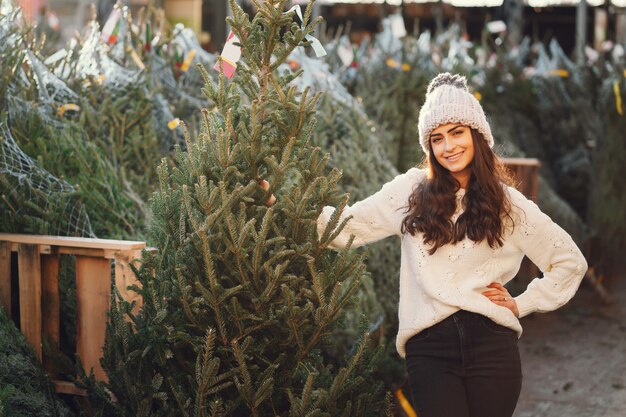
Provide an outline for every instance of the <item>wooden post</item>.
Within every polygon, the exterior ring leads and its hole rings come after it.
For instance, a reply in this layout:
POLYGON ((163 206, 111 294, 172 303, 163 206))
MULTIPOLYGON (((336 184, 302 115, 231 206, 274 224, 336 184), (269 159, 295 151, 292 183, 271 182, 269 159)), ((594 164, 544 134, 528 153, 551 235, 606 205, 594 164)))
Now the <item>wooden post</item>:
POLYGON ((626 44, 626 10, 622 9, 616 16, 615 25, 615 39, 616 43, 626 44))
POLYGON ((106 374, 100 365, 100 360, 104 344, 111 292, 111 272, 110 261, 107 259, 83 256, 77 256, 76 261, 77 320, 77 351, 88 374, 92 367, 97 380, 107 380, 106 374))
POLYGON ((601 7, 597 7, 593 10, 595 11, 594 28, 594 47, 599 53, 603 48, 603 44, 606 40, 607 31, 608 23, 608 15, 607 10, 601 7))
POLYGON ((583 66, 585 62, 585 54, 584 49, 586 44, 587 36, 587 5, 586 0, 580 0, 577 7, 576 22, 576 41, 575 52, 577 65, 583 66))
POLYGON ((126 302, 130 302, 135 301, 136 303, 133 313, 137 313, 142 305, 142 296, 133 291, 126 288, 129 286, 134 285, 141 287, 141 283, 137 279, 129 265, 133 263, 134 259, 141 258, 141 250, 136 250, 134 251, 127 251, 119 252, 114 255, 115 267, 115 284, 120 294, 126 302))
POLYGON ((42 358, 42 351, 41 338, 42 334, 41 317, 41 298, 42 293, 41 282, 41 264, 40 259, 39 246, 35 244, 19 244, 18 249, 19 296, 20 320, 20 327, 22 332, 35 351, 40 362, 42 358))
POLYGON ((11 301, 11 292, 12 288, 11 281, 11 246, 10 242, 0 241, 0 306, 4 307, 8 316, 11 317, 12 302, 11 301))
POLYGON ((504 13, 506 17, 507 30, 508 34, 507 40, 509 44, 509 46, 514 47, 519 45, 523 37, 524 27, 523 11, 524 11, 524 0, 504 0, 503 5, 504 13))
MULTIPOLYGON (((539 160, 534 158, 503 158, 503 162, 516 183, 515 186, 517 190, 536 203, 538 202, 538 180, 541 164, 539 160)), ((540 271, 529 259, 525 257, 518 272, 518 277, 527 280, 537 277, 540 271)))
MULTIPOLYGON (((41 259, 42 301, 42 315, 43 321, 42 326, 43 336, 53 343, 58 344, 60 340, 60 297, 58 283, 60 255, 42 255, 41 259)), ((44 357, 44 365, 46 370, 50 371, 52 368, 51 364, 44 357)))
POLYGON ((541 164, 539 160, 534 158, 503 158, 503 162, 511 174, 515 182, 516 189, 527 197, 537 203, 538 193, 538 181, 541 164))
POLYGON ((443 6, 440 0, 432 6, 431 13, 434 18, 435 22, 435 34, 437 35, 441 34, 444 30, 443 18, 444 18, 443 6))
POLYGON ((166 17, 172 24, 181 23, 190 28, 198 35, 201 33, 202 27, 201 21, 202 17, 202 0, 168 0, 164 2, 163 7, 166 17))

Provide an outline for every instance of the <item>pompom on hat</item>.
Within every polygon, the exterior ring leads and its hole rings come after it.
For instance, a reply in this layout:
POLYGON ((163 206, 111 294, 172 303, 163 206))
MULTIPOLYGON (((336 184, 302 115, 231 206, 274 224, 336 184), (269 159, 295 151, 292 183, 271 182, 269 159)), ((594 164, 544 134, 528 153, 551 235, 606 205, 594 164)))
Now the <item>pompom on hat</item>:
POLYGON ((446 72, 438 75, 431 81, 427 89, 426 100, 419 113, 418 126, 419 138, 422 149, 428 156, 429 150, 428 144, 431 132, 439 126, 450 123, 461 123, 477 130, 483 135, 490 147, 494 145, 493 137, 483 109, 477 99, 468 91, 466 77, 457 74, 453 75, 446 72))

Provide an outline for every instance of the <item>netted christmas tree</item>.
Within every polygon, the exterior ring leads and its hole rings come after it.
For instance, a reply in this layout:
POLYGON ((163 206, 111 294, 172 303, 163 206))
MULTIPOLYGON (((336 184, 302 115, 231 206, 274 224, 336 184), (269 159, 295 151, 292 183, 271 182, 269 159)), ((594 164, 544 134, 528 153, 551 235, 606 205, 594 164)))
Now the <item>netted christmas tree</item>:
MULTIPOLYGON (((379 190, 382 185, 397 175, 397 170, 387 158, 383 145, 387 133, 366 116, 362 103, 358 101, 341 85, 338 77, 330 72, 328 63, 306 56, 303 49, 297 49, 291 56, 289 65, 302 67, 304 74, 295 81, 301 91, 308 87, 314 92, 325 92, 317 106, 317 124, 312 136, 312 143, 330 153, 329 166, 341 167, 342 173, 339 187, 350 195, 350 204, 365 198, 379 190)), ((391 238, 368 245, 366 264, 369 275, 365 277, 358 293, 359 308, 349 314, 348 323, 353 325, 340 331, 336 336, 354 340, 357 331, 358 317, 363 313, 370 322, 370 329, 377 338, 378 343, 385 346, 386 352, 383 358, 381 379, 385 381, 389 387, 404 380, 404 367, 395 350, 395 337, 398 326, 398 311, 400 255, 400 246, 396 240, 391 238)))
POLYGON ((507 47, 496 47, 494 55, 490 58, 494 64, 476 69, 472 79, 475 85, 476 92, 487 115, 496 141, 496 150, 499 155, 506 157, 526 157, 539 159, 542 163, 539 177, 537 202, 541 209, 572 235, 582 249, 587 239, 586 225, 583 220, 557 191, 555 178, 541 131, 538 98, 535 85, 543 82, 534 78, 555 77, 554 73, 537 74, 534 67, 526 67, 526 63, 534 62, 530 40, 526 37, 514 51, 507 47))
POLYGON ((384 31, 377 35, 369 57, 363 59, 358 69, 354 83, 354 93, 362 102, 367 113, 381 128, 386 134, 380 138, 387 157, 400 172, 404 172, 421 161, 423 154, 416 139, 416 128, 419 107, 423 104, 426 88, 430 79, 434 76, 430 54, 424 47, 424 40, 429 35, 423 35, 421 44, 415 38, 397 39, 388 26, 384 31))
POLYGON ((204 125, 195 142, 187 136, 186 151, 178 150, 173 168, 165 162, 159 168, 160 187, 151 200, 154 216, 150 231, 152 242, 158 251, 153 257, 147 254, 138 273, 144 304, 137 315, 130 314, 131 306, 119 300, 113 307, 103 363, 110 382, 91 386, 92 399, 102 415, 147 416, 173 415, 292 416, 383 416, 385 405, 379 384, 369 377, 377 353, 367 350, 366 322, 361 338, 351 346, 349 358, 328 357, 325 348, 334 342, 328 339, 352 303, 364 271, 363 256, 347 248, 340 252, 325 250, 338 224, 339 214, 333 217, 325 232, 318 236, 316 220, 324 205, 345 206, 348 198, 337 189, 340 173, 326 168, 328 156, 310 144, 318 95, 300 91, 290 82, 300 74, 278 69, 295 47, 306 42, 316 23, 309 20, 312 4, 308 5, 302 22, 294 20, 294 11, 284 11, 286 1, 257 3, 258 13, 251 19, 232 0, 233 17, 229 22, 241 45, 241 60, 231 84, 222 76, 216 86, 205 72, 205 93, 216 106, 215 111, 204 111, 204 125), (110 403, 104 387, 118 399, 110 403))
POLYGON ((594 80, 584 68, 578 68, 569 60, 555 40, 550 43, 548 54, 543 47, 539 47, 539 54, 536 67, 539 76, 531 77, 537 96, 537 114, 541 144, 546 156, 542 161, 554 176, 555 186, 559 193, 583 219, 587 219, 588 196, 591 189, 591 156, 590 147, 597 141, 600 134, 600 120, 594 110, 594 98, 596 91, 594 80))
POLYGON ((29 41, 28 32, 19 26, 22 19, 21 9, 15 7, 7 0, 0 0, 0 101, 0 231, 9 232, 51 234, 77 236, 93 236, 93 231, 84 206, 77 197, 76 187, 43 167, 36 155, 28 154, 23 148, 23 140, 35 142, 41 138, 43 132, 57 131, 60 127, 49 117, 50 105, 56 99, 64 99, 69 92, 53 78, 47 78, 48 73, 42 72, 41 63, 32 51, 38 46, 29 41), (17 113, 20 123, 34 127, 26 131, 12 129, 17 113), (24 101, 37 99, 43 97, 39 106, 28 107, 24 101), (47 118, 43 123, 30 123, 36 119, 47 118))
POLYGON ((116 6, 110 20, 117 25, 119 37, 105 34, 93 17, 82 34, 72 38, 64 47, 48 57, 44 56, 46 43, 33 35, 33 29, 24 25, 20 9, 7 0, 0 0, 0 27, 0 138, 0 210, 8 215, 0 217, 0 230, 7 232, 137 239, 143 238, 145 220, 150 216, 146 201, 158 183, 154 160, 170 156, 176 143, 184 145, 182 134, 176 127, 176 115, 187 116, 194 110, 199 114, 201 93, 198 73, 186 69, 194 62, 212 63, 212 56, 203 51, 188 28, 164 31, 162 11, 151 8, 141 13, 134 26, 127 6, 116 6), (172 114, 171 107, 176 107, 178 115, 172 114))
POLYGON ((593 157, 593 186, 590 198, 590 222, 594 238, 592 252, 595 263, 606 270, 610 270, 613 265, 624 264, 623 249, 626 245, 626 217, 623 212, 626 205, 626 198, 623 181, 626 175, 626 141, 623 133, 626 128, 626 117, 624 113, 624 103, 626 99, 623 67, 618 67, 604 82, 599 92, 598 111, 602 121, 602 133, 599 137, 593 157))

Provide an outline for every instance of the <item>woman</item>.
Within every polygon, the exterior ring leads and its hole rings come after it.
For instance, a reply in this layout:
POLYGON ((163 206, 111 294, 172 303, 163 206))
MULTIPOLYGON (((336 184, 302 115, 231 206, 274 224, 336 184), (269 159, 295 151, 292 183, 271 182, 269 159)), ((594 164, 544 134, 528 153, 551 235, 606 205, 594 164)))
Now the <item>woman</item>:
MULTIPOLYGON (((339 219, 350 218, 341 232, 328 246, 342 249, 353 235, 353 246, 360 246, 395 234, 401 238, 402 255, 400 277, 399 326, 396 343, 399 354, 405 358, 414 406, 419 417, 503 417, 512 415, 520 393, 522 375, 517 341, 522 332, 519 319, 533 312, 551 311, 561 306, 573 297, 587 268, 585 259, 569 235, 520 193, 504 184, 505 174, 498 159, 492 150, 493 138, 482 107, 467 90, 465 77, 445 73, 436 77, 428 87, 425 104, 420 110, 418 127, 420 143, 427 156, 426 171, 413 168, 384 185, 377 193, 344 209, 339 219), (504 286, 517 272, 525 254, 543 271, 543 277, 534 279, 522 294, 512 298, 504 286)), ((318 234, 322 235, 335 209, 325 206, 318 220, 318 234)))

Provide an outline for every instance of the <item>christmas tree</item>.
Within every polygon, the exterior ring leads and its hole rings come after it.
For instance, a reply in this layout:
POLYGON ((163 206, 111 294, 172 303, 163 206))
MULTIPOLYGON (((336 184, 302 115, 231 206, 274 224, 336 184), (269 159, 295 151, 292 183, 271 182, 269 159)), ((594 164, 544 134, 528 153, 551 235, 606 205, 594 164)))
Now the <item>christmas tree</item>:
MULTIPOLYGON (((103 364, 110 382, 91 386, 92 399, 104 415, 143 415, 378 416, 385 413, 380 384, 369 378, 376 354, 368 351, 366 330, 347 358, 329 358, 325 353, 330 337, 352 303, 365 268, 362 255, 347 248, 340 252, 324 250, 332 238, 347 197, 338 190, 339 170, 326 170, 327 156, 310 144, 318 95, 300 91, 290 82, 301 74, 279 68, 296 46, 308 43, 317 21, 310 22, 311 2, 301 20, 294 20, 294 11, 284 11, 286 1, 257 3, 258 13, 251 19, 232 1, 233 16, 229 22, 242 52, 231 84, 222 76, 216 86, 205 71, 205 93, 216 106, 214 111, 204 111, 204 125, 195 142, 186 134, 186 151, 178 150, 173 168, 165 161, 159 168, 159 190, 152 196, 153 220, 149 234, 158 251, 153 257, 146 254, 139 275, 144 306, 133 316, 130 305, 120 301, 113 306, 103 364), (324 204, 340 207, 323 234, 318 237, 316 220, 324 204), (116 403, 107 402, 104 387, 118 399, 116 403)), ((220 59, 220 69, 228 64, 220 59)))
POLYGON ((555 186, 561 196, 571 205, 581 218, 587 219, 588 196, 591 190, 591 145, 596 142, 600 134, 600 121, 593 107, 595 90, 593 79, 588 77, 584 68, 577 68, 565 55, 555 39, 549 44, 550 55, 540 46, 537 64, 537 76, 531 77, 537 96, 537 118, 541 144, 546 156, 542 161, 550 170, 554 176, 555 186))
POLYGON ((626 175, 626 144, 623 133, 626 126, 626 118, 624 114, 624 103, 626 99, 624 78, 625 70, 621 66, 616 68, 604 82, 599 92, 598 111, 602 121, 602 133, 598 139, 593 157, 593 188, 589 199, 590 205, 590 223, 594 238, 593 243, 592 254, 597 264, 606 270, 615 265, 624 264, 623 249, 626 244, 626 220, 623 214, 626 201, 626 196, 624 192, 623 180, 626 175))
MULTIPOLYGON (((387 158, 383 145, 387 133, 368 118, 362 104, 352 96, 341 84, 338 76, 330 72, 328 63, 306 56, 302 49, 297 49, 291 56, 289 63, 292 67, 298 66, 304 70, 303 75, 295 80, 301 91, 309 87, 314 92, 325 92, 317 107, 317 124, 312 136, 312 144, 330 152, 329 166, 342 167, 342 176, 338 186, 350 195, 350 204, 365 198, 380 189, 381 185, 395 177, 399 173, 387 158)), ((358 294, 359 308, 349 313, 346 327, 333 337, 354 340, 357 336, 359 316, 364 314, 370 323, 370 329, 377 337, 378 343, 385 346, 387 351, 382 360, 380 377, 390 387, 404 380, 404 367, 395 350, 395 337, 398 326, 398 314, 397 310, 399 291, 400 245, 392 238, 368 245, 366 264, 369 275, 364 277, 358 294)))
POLYGON ((53 394, 54 390, 52 384, 41 367, 34 351, 6 313, 0 306, 0 416, 15 417, 68 417, 72 415, 66 406, 53 394))

